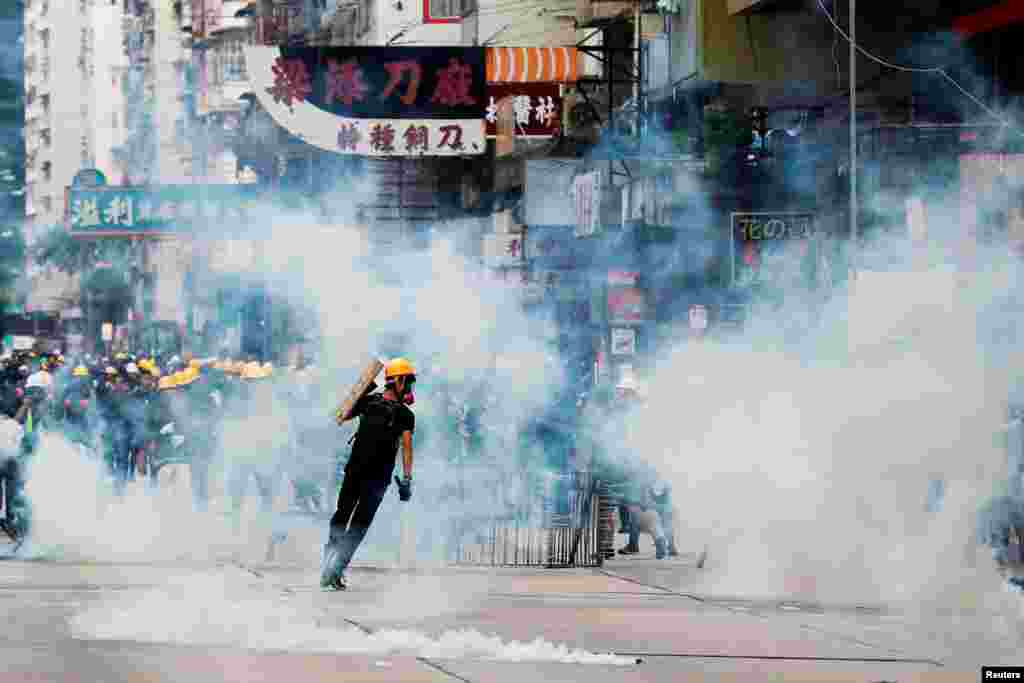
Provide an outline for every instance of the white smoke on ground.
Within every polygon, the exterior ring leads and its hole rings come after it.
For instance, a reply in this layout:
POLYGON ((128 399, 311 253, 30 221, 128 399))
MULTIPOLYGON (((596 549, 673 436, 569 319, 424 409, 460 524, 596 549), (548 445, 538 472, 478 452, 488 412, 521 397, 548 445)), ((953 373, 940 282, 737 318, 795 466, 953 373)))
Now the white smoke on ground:
POLYGON ((327 625, 328 617, 312 605, 304 606, 291 597, 272 598, 251 589, 239 596, 239 577, 227 574, 183 576, 165 589, 151 591, 116 605, 105 603, 79 613, 70 622, 72 633, 78 639, 98 639, 297 652, 360 655, 409 655, 441 660, 464 659, 515 662, 550 662, 623 666, 635 663, 629 658, 571 648, 539 638, 530 642, 509 641, 471 629, 450 630, 434 635, 406 629, 382 629, 369 634, 351 625, 327 625))
POLYGON ((214 559, 218 554, 229 556, 240 542, 231 536, 230 528, 222 518, 193 512, 190 498, 172 495, 168 490, 157 496, 141 482, 130 484, 122 496, 115 496, 112 483, 103 464, 58 434, 42 433, 37 454, 31 459, 26 475, 25 491, 31 503, 31 528, 28 546, 23 555, 63 561, 138 562, 214 559))

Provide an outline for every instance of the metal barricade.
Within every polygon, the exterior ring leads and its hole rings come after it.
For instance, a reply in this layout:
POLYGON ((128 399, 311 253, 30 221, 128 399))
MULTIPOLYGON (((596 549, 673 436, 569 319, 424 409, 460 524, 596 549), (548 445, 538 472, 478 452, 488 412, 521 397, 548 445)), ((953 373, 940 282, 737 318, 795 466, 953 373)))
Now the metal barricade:
POLYGON ((590 567, 602 565, 603 557, 598 546, 599 510, 597 489, 591 475, 585 472, 573 472, 566 475, 549 475, 545 478, 521 474, 516 478, 502 478, 485 492, 493 506, 494 514, 472 514, 471 507, 453 517, 453 534, 452 561, 458 565, 505 567, 590 567))

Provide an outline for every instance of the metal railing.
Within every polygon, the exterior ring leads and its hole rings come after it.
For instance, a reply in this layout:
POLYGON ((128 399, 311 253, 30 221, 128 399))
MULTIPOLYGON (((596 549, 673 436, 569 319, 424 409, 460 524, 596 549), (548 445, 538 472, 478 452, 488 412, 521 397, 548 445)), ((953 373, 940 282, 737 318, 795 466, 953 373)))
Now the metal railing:
POLYGON ((572 472, 568 474, 549 474, 543 481, 523 473, 518 480, 502 478, 482 487, 481 482, 470 474, 475 489, 483 494, 482 500, 490 501, 487 511, 473 511, 462 497, 464 512, 453 515, 452 560, 456 565, 503 567, 539 567, 560 568, 601 566, 603 558, 598 545, 598 503, 596 486, 590 474, 585 472, 572 472))

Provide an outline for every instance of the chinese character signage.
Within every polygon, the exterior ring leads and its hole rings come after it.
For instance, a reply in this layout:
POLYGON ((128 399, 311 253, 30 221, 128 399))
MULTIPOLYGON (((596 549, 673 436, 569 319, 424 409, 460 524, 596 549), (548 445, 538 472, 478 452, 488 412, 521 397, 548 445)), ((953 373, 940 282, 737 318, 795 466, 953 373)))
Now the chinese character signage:
POLYGON ((225 226, 242 225, 249 219, 258 195, 256 189, 250 185, 201 186, 182 186, 132 187, 67 188, 66 222, 71 233, 77 235, 125 235, 158 234, 187 231, 208 223, 216 224, 222 232, 225 226))
POLYGON ((484 48, 444 47, 348 47, 292 48, 250 46, 245 49, 248 71, 259 101, 280 126, 307 143, 335 153, 374 156, 439 156, 484 154, 486 147, 484 124, 486 93, 484 48))
POLYGON ((813 262, 815 250, 810 248, 816 232, 814 213, 765 212, 761 213, 732 213, 732 278, 735 286, 752 287, 768 283, 784 286, 795 285, 805 280, 808 263, 813 262))
POLYGON ((487 137, 494 138, 498 133, 499 106, 506 98, 510 98, 515 137, 528 137, 546 138, 556 136, 560 132, 562 113, 562 101, 558 83, 533 83, 531 84, 488 84, 487 89, 487 101, 485 112, 487 137))

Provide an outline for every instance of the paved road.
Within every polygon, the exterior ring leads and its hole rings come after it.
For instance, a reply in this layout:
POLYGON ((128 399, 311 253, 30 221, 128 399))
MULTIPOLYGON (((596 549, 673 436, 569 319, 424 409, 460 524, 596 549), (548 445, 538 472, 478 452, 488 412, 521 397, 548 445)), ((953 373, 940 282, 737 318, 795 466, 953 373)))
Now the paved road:
POLYGON ((338 595, 315 590, 316 572, 297 562, 180 560, 154 563, 0 562, 0 608, 5 626, 0 634, 1 680, 134 681, 417 681, 499 683, 514 681, 604 681, 769 680, 780 674, 788 681, 976 681, 981 664, 1024 660, 1005 639, 993 638, 991 618, 977 612, 914 614, 876 606, 800 604, 777 597, 757 600, 695 594, 693 557, 662 563, 645 556, 611 563, 603 570, 559 570, 459 569, 403 571, 363 565, 352 570, 353 589, 338 595))

